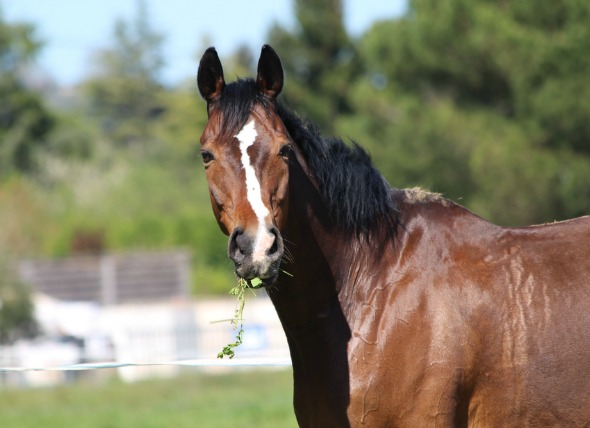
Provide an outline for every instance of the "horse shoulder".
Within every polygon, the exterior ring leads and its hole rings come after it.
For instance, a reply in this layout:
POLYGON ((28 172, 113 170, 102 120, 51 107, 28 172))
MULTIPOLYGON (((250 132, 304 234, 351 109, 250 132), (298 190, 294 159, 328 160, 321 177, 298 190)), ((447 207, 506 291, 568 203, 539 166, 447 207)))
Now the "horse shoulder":
MULTIPOLYGON (((453 272, 453 265, 459 244, 452 239, 453 215, 468 215, 463 209, 435 195, 413 193, 413 200, 400 206, 402 214, 394 255, 390 257, 383 257, 382 275, 369 287, 370 291, 364 298, 352 323, 352 338, 349 347, 351 358, 351 416, 371 426, 424 426, 436 424, 451 425, 466 417, 466 404, 471 393, 474 364, 479 344, 474 317, 479 305, 479 290, 472 285, 461 285, 461 272, 453 272), (462 302, 467 299, 473 303, 474 308, 465 309, 462 302), (382 411, 386 404, 390 411, 382 411)), ((478 220, 462 219, 467 223, 478 220)), ((471 224, 472 228, 486 226, 471 224)))

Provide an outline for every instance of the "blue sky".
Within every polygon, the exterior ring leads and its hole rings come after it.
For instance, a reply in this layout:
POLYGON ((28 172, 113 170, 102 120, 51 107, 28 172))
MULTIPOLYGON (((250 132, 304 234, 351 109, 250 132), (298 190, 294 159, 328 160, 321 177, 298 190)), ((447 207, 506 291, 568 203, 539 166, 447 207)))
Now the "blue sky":
MULTIPOLYGON (((256 51, 266 42, 265 38, 272 23, 277 22, 290 29, 294 26, 293 0, 228 0, 224 1, 182 0, 146 0, 151 20, 156 30, 166 35, 164 53, 167 63, 163 73, 164 81, 173 84, 195 75, 197 64, 197 51, 204 46, 206 40, 216 47, 221 56, 228 55, 241 44, 246 44, 256 51)), ((58 83, 65 85, 75 84, 89 72, 93 53, 102 48, 108 47, 112 39, 114 21, 118 18, 133 19, 136 7, 136 0, 0 0, 5 20, 10 22, 21 21, 33 22, 37 27, 38 35, 47 42, 38 62, 58 83)), ((344 0, 345 23, 350 35, 359 36, 376 20, 398 16, 404 12, 407 0, 344 0)))

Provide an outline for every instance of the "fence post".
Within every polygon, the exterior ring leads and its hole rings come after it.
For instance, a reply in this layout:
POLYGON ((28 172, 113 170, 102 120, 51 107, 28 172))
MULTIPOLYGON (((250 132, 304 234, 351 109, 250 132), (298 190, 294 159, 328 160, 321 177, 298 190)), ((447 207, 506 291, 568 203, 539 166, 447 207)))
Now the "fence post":
POLYGON ((117 289, 115 263, 114 257, 109 255, 102 255, 100 261, 100 274, 101 296, 102 304, 106 306, 115 304, 117 300, 116 289, 117 289))

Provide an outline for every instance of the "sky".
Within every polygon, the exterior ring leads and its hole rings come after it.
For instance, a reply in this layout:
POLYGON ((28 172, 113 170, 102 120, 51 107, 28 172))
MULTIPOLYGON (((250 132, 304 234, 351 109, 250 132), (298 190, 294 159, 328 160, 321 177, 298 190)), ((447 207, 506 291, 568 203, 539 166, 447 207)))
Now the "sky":
MULTIPOLYGON (((287 28, 293 28, 295 24, 293 0, 146 0, 152 26, 166 37, 163 48, 164 57, 167 63, 162 76, 165 83, 172 84, 178 83, 195 75, 201 48, 207 43, 215 46, 221 57, 230 55, 237 47, 246 44, 256 53, 265 42, 265 38, 272 24, 278 23, 287 28)), ((114 22, 119 18, 129 21, 134 18, 136 10, 136 0, 0 0, 0 7, 7 22, 27 21, 36 25, 38 36, 47 43, 38 58, 39 65, 57 83, 64 86, 74 85, 85 77, 91 69, 93 54, 103 48, 108 48, 112 42, 114 22)), ((369 28, 374 21, 399 16, 405 11, 406 0, 343 0, 345 25, 350 34, 356 38, 369 28)))

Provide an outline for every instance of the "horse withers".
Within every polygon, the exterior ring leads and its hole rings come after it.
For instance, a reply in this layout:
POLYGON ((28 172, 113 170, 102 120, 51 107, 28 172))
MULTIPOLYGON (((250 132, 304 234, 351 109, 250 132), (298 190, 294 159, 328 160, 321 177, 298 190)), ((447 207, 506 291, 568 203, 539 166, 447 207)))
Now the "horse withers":
POLYGON ((266 287, 280 319, 288 341, 293 364, 295 413, 300 427, 381 427, 476 426, 484 427, 583 426, 590 424, 590 217, 526 228, 504 228, 491 224, 449 200, 418 189, 392 190, 359 146, 345 144, 338 138, 323 138, 313 123, 303 120, 277 100, 283 86, 283 72, 279 58, 269 45, 262 48, 256 79, 245 79, 226 84, 217 52, 212 47, 205 52, 199 66, 198 87, 207 104, 208 120, 200 141, 213 211, 222 231, 229 236, 228 252, 238 276, 248 280, 259 278, 266 287))

